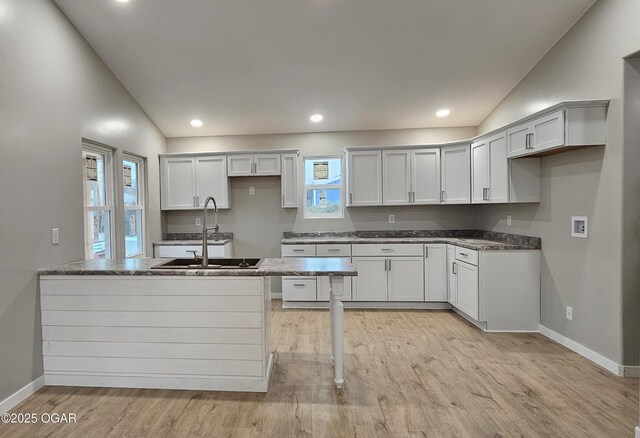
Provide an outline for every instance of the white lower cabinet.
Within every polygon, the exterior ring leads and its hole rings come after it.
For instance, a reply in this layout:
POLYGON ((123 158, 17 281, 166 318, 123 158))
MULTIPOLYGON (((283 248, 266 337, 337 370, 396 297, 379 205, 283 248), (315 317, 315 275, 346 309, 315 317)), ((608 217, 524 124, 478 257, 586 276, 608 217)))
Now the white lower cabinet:
POLYGON ((447 271, 448 301, 452 306, 457 306, 457 278, 455 272, 455 245, 446 245, 447 249, 447 271))
POLYGON ((424 301, 424 265, 423 257, 354 257, 352 261, 358 271, 358 276, 353 278, 353 301, 389 301, 393 302, 410 301, 424 301))
POLYGON ((429 244, 425 246, 424 271, 424 279, 425 301, 434 302, 448 302, 448 291, 447 262, 447 244, 429 244))
POLYGON ((317 285, 315 277, 283 277, 282 282, 282 297, 283 301, 317 301, 316 287, 317 285))
POLYGON ((456 307, 475 320, 479 320, 479 300, 478 277, 478 267, 465 262, 456 261, 455 270, 455 274, 457 278, 457 298, 456 307))
POLYGON ((352 262, 359 274, 352 279, 353 286, 352 293, 353 301, 387 301, 387 257, 353 257, 352 262))
POLYGON ((424 261, 423 257, 389 257, 387 264, 387 283, 388 301, 424 301, 424 261))

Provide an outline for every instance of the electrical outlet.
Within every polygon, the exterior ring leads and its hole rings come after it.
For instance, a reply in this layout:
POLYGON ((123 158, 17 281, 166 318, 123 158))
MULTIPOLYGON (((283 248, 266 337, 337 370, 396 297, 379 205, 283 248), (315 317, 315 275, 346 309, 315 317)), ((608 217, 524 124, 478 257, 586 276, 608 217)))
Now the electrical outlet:
POLYGON ((566 309, 566 317, 567 319, 572 321, 573 319, 573 310, 571 306, 567 306, 566 309))
POLYGON ((196 217, 195 221, 195 225, 197 226, 201 226, 202 225, 202 221, 201 217, 196 217))
POLYGON ((59 232, 59 228, 54 228, 52 229, 51 238, 52 244, 55 245, 59 244, 60 240, 59 232))
POLYGON ((506 222, 508 226, 511 226, 512 224, 512 219, 511 215, 507 215, 507 217, 506 222))
POLYGON ((250 186, 249 189, 249 195, 253 196, 254 194, 255 196, 255 188, 254 186, 250 186))
POLYGON ((391 224, 395 224, 396 222, 396 215, 394 214, 390 214, 389 217, 389 223, 391 224))

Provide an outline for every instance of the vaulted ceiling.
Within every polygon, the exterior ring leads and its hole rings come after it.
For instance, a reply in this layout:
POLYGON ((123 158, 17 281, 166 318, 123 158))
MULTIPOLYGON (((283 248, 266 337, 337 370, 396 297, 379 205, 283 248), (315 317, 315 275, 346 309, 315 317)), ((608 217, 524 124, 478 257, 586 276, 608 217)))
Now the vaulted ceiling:
POLYGON ((124 3, 114 0, 54 0, 167 137, 455 126, 476 126, 596 0, 179 0, 131 0, 124 3), (324 122, 313 125, 308 117, 316 113, 324 114, 324 122), (451 110, 449 117, 437 118, 434 113, 443 107, 451 110), (193 128, 189 122, 197 118, 205 122, 202 128, 193 128))

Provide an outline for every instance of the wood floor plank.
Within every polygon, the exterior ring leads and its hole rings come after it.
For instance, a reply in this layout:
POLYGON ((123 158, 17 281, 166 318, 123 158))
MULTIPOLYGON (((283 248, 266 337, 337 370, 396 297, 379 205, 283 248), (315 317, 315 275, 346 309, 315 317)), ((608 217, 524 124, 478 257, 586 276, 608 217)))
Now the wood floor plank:
POLYGON ((638 420, 638 379, 616 377, 576 354, 538 334, 484 333, 450 311, 349 310, 345 312, 345 388, 340 391, 335 389, 330 359, 329 314, 323 310, 285 310, 275 301, 272 314, 275 360, 269 392, 265 394, 101 388, 45 387, 16 407, 13 412, 58 413, 77 413, 77 424, 0 425, 0 438, 29 437, 148 437, 170 438, 191 437, 457 437, 607 437, 630 436, 638 420))

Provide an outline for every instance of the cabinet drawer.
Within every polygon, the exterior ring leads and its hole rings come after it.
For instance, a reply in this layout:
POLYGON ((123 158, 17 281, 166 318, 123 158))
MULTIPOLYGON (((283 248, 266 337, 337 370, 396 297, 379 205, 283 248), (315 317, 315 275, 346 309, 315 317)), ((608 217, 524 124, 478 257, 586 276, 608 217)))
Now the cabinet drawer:
MULTIPOLYGON (((157 245, 155 248, 155 258, 193 258, 193 251, 197 251, 197 255, 201 257, 202 251, 202 246, 180 245, 157 245)), ((209 258, 218 257, 225 257, 225 245, 208 245, 208 252, 209 258)))
POLYGON ((336 257, 347 257, 351 256, 351 244, 319 244, 316 248, 317 256, 336 257))
POLYGON ((359 256, 422 256, 424 251, 424 244, 354 244, 352 247, 352 256, 359 256))
POLYGON ((282 295, 283 301, 316 301, 316 279, 313 277, 283 277, 282 282, 282 295))
POLYGON ((478 251, 465 248, 456 246, 455 256, 457 260, 466 262, 478 266, 478 251))
POLYGON ((305 245, 282 245, 282 257, 312 257, 316 255, 316 249, 315 245, 311 244, 305 245))

